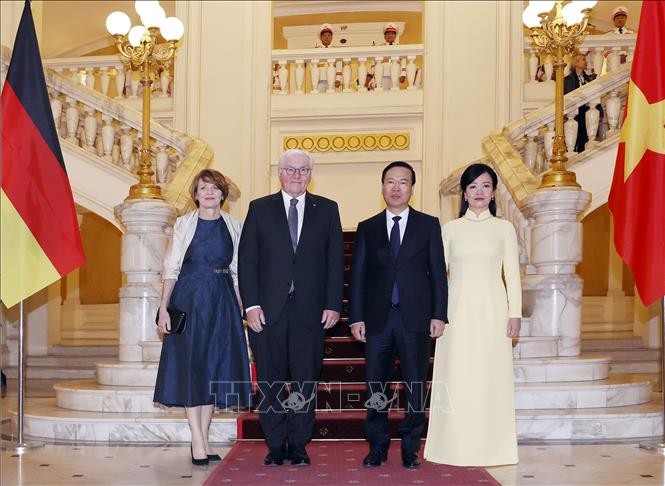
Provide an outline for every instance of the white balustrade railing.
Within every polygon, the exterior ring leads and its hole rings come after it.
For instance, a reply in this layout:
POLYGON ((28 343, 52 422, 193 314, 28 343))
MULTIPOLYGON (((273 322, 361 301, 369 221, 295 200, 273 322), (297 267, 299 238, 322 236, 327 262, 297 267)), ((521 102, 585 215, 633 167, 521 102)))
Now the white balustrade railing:
MULTIPOLYGON (((97 90, 107 96, 111 96, 117 99, 135 99, 142 95, 143 87, 140 83, 138 73, 128 70, 121 57, 118 53, 117 55, 91 56, 72 58, 53 58, 43 60, 44 66, 50 68, 63 75, 67 76, 89 88, 97 90)), ((173 90, 173 66, 171 65, 161 71, 151 84, 152 96, 160 98, 171 98, 173 90)))
MULTIPOLYGON (((99 164, 109 164, 136 175, 142 131, 142 113, 119 101, 115 100, 69 76, 46 67, 44 72, 56 129, 62 144, 71 144, 79 147, 98 159, 99 164)), ((212 160, 212 149, 202 140, 188 135, 151 120, 151 142, 155 182, 164 188, 165 197, 181 211, 190 203, 188 192, 189 183, 198 170, 208 166, 212 160)), ((12 51, 2 45, 1 56, 1 77, 4 82, 12 51)), ((239 195, 236 187, 232 185, 232 199, 239 195)), ((72 62, 73 70, 77 64, 72 62)))
POLYGON ((422 44, 385 46, 320 48, 272 50, 273 94, 307 94, 351 92, 392 91, 422 89, 422 60, 424 49, 422 44))
MULTIPOLYGON (((604 34, 600 35, 587 35, 578 48, 579 52, 587 54, 587 73, 599 75, 612 72, 620 68, 622 64, 631 62, 635 48, 637 34, 604 34)), ((552 80, 553 68, 553 58, 549 55, 541 55, 530 38, 525 37, 523 46, 524 50, 524 64, 526 68, 524 75, 524 83, 538 83, 552 80)), ((571 67, 571 54, 565 58, 567 64, 564 70, 564 76, 569 74, 571 67)))

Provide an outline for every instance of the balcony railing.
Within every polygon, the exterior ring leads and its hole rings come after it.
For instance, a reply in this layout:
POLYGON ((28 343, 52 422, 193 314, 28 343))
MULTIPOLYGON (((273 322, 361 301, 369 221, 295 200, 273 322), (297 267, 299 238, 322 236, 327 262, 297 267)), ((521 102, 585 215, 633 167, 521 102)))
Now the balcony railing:
POLYGON ((424 49, 422 44, 407 45, 356 47, 297 49, 273 50, 271 67, 273 95, 305 95, 347 93, 364 93, 382 91, 418 90, 422 88, 422 61, 424 49))

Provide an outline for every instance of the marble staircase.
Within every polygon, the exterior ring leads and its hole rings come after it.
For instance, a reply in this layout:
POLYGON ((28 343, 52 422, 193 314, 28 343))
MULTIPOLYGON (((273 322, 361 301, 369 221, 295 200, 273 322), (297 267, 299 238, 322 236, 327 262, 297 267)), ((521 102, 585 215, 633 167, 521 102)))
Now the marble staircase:
MULTIPOLYGON (((26 378, 31 379, 94 379, 96 375, 97 362, 102 358, 111 359, 118 356, 118 346, 51 346, 49 350, 49 354, 45 356, 28 356, 26 360, 26 378)), ((9 379, 17 378, 18 371, 16 367, 10 367, 3 369, 9 379)))

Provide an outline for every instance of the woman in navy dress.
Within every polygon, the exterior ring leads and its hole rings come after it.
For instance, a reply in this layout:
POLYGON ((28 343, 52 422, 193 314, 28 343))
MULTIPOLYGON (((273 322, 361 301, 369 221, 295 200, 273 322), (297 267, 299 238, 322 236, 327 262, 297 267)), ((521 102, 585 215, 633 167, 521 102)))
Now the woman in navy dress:
POLYGON ((164 337, 153 400, 164 405, 185 407, 192 438, 192 462, 198 466, 221 458, 209 447, 208 434, 214 407, 223 408, 233 406, 248 407, 250 398, 250 381, 247 344, 237 295, 237 251, 241 230, 239 222, 220 209, 228 194, 228 185, 223 175, 217 171, 205 169, 193 181, 190 192, 198 209, 177 218, 173 231, 173 238, 164 263, 164 283, 158 318, 158 326, 164 337), (168 307, 184 311, 187 315, 185 332, 171 335, 168 307))

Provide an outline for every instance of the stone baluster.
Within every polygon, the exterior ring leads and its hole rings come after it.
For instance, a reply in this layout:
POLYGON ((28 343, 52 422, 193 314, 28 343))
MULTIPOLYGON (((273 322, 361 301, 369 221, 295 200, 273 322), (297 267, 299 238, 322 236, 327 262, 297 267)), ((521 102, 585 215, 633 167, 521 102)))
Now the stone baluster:
POLYGON ((312 59, 310 63, 311 78, 312 86, 311 94, 315 94, 319 93, 318 88, 320 77, 319 69, 318 65, 319 63, 319 59, 312 59))
POLYGON ((120 128, 121 133, 120 138, 120 154, 123 166, 126 170, 131 171, 132 169, 132 157, 134 141, 133 136, 129 127, 123 124, 120 128))
POLYGON ((543 65, 544 73, 545 75, 544 80, 549 82, 552 78, 553 70, 553 65, 550 58, 548 58, 548 59, 543 65))
POLYGON ((594 73, 598 76, 602 73, 602 69, 604 61, 604 48, 594 48, 593 65, 592 63, 594 73))
POLYGON ((533 131, 526 135, 527 139, 524 150, 524 161, 525 163, 533 173, 537 173, 536 166, 537 157, 538 151, 538 145, 535 139, 536 134, 537 136, 537 131, 533 131))
POLYGON ((333 58, 327 58, 327 73, 326 71, 327 78, 327 93, 334 93, 336 89, 335 82, 336 84, 336 60, 333 58))
POLYGON ((164 144, 159 143, 155 145, 157 150, 156 159, 156 175, 157 183, 163 186, 165 186, 169 179, 169 174, 170 164, 169 157, 168 153, 164 144))
POLYGON ((109 69, 111 69, 107 67, 100 69, 100 78, 101 92, 106 96, 108 96, 110 85, 110 78, 109 69))
POLYGON ((288 94, 289 90, 288 87, 288 71, 286 66, 288 62, 281 60, 283 61, 279 61, 279 76, 280 90, 280 94, 288 94))
POLYGON ((305 77, 304 62, 303 60, 296 60, 295 64, 296 64, 295 72, 296 88, 295 94, 304 94, 303 86, 305 77))
POLYGON ((126 74, 125 76, 125 71, 124 66, 116 66, 115 82, 116 90, 116 99, 120 99, 124 98, 125 80, 126 74))
POLYGON ((89 88, 90 89, 94 89, 95 79, 94 72, 93 68, 86 68, 85 71, 85 86, 89 88))
POLYGON ((578 110, 577 108, 572 108, 567 114, 568 120, 564 124, 564 137, 566 145, 568 158, 569 158, 575 155, 574 150, 577 138, 578 124, 574 117, 578 110))
POLYGON ((70 75, 73 81, 77 82, 77 83, 85 85, 85 84, 82 80, 78 69, 76 68, 70 68, 70 75))
POLYGON ((620 53, 621 47, 612 47, 611 51, 607 58, 607 73, 612 72, 619 68, 621 63, 621 58, 620 53))
POLYGON ((121 154, 119 142, 119 136, 117 132, 115 137, 112 149, 111 156, 111 160, 114 165, 119 166, 120 166, 121 156, 121 154))
POLYGON ((102 127, 103 127, 101 123, 97 123, 97 131, 95 139, 95 151, 97 156, 101 158, 104 156, 104 152, 102 136, 102 127))
POLYGON ((101 129, 101 136, 103 151, 103 158, 111 163, 113 160, 113 151, 115 136, 115 129, 113 125, 111 116, 107 115, 102 115, 103 125, 101 129))
POLYGON ((60 123, 61 125, 62 106, 62 102, 60 99, 58 92, 49 88, 50 100, 50 104, 56 130, 59 136, 61 130, 60 123))
POLYGON ((375 57, 375 69, 374 78, 376 85, 375 91, 383 91, 383 72, 384 68, 383 61, 383 57, 375 57))
POLYGON ((143 345, 154 344, 159 350, 160 340, 155 323, 155 317, 161 296, 161 272, 169 238, 166 229, 173 225, 176 215, 175 209, 165 201, 140 199, 127 201, 115 208, 115 215, 125 229, 121 239, 121 270, 124 275, 124 283, 119 292, 120 302, 119 361, 143 361, 143 345))
POLYGON ((610 92, 610 96, 606 103, 606 110, 609 129, 607 134, 608 136, 612 135, 618 131, 618 127, 620 114, 621 110, 621 101, 618 95, 617 89, 610 92))
POLYGON ((164 67, 159 76, 160 80, 160 86, 161 90, 160 97, 165 98, 169 97, 169 92, 168 90, 171 77, 170 75, 170 71, 168 67, 164 67))
POLYGON ((363 93, 367 91, 365 84, 367 77, 367 57, 360 57, 358 60, 359 64, 358 65, 358 92, 363 93))
POLYGON ((132 94, 128 97, 134 99, 138 98, 139 91, 140 81, 139 77, 132 72, 129 73, 130 79, 130 83, 132 94))
POLYGON ((391 88, 392 92, 400 89, 400 82, 399 82, 401 66, 399 57, 391 57, 390 61, 390 68, 391 88))
POLYGON ((624 48, 625 52, 627 53, 626 60, 627 63, 632 63, 634 55, 635 50, 635 46, 634 44, 624 48))
POLYGON ((536 54, 537 50, 531 49, 528 61, 528 66, 529 82, 537 82, 537 73, 539 62, 539 60, 536 54))
POLYGON ((408 63, 406 68, 407 80, 408 83, 407 90, 415 89, 415 80, 417 69, 415 62, 416 56, 411 55, 407 57, 408 63))
POLYGON ((548 161, 551 159, 553 151, 553 139, 555 135, 555 123, 551 122, 547 124, 547 129, 543 136, 543 142, 545 154, 545 160, 548 161))
POLYGON ((86 106, 84 109, 85 115, 83 123, 84 131, 84 136, 85 150, 92 152, 96 152, 95 145, 95 141, 97 133, 97 121, 96 114, 94 108, 88 107, 86 106))
POLYGON ((585 146, 586 149, 590 148, 597 144, 596 139, 598 132, 599 125, 600 119, 600 112, 596 107, 600 102, 600 98, 593 100, 587 104, 589 108, 585 115, 586 131, 587 131, 588 141, 585 146))
POLYGON ((79 111, 76 100, 66 96, 66 102, 68 106, 65 113, 66 118, 67 140, 73 143, 77 143, 76 139, 78 130, 79 120, 79 111))
POLYGON ((343 92, 351 92, 351 87, 350 89, 351 81, 351 68, 350 64, 351 60, 350 58, 344 58, 343 61, 342 78, 343 76, 343 92))

